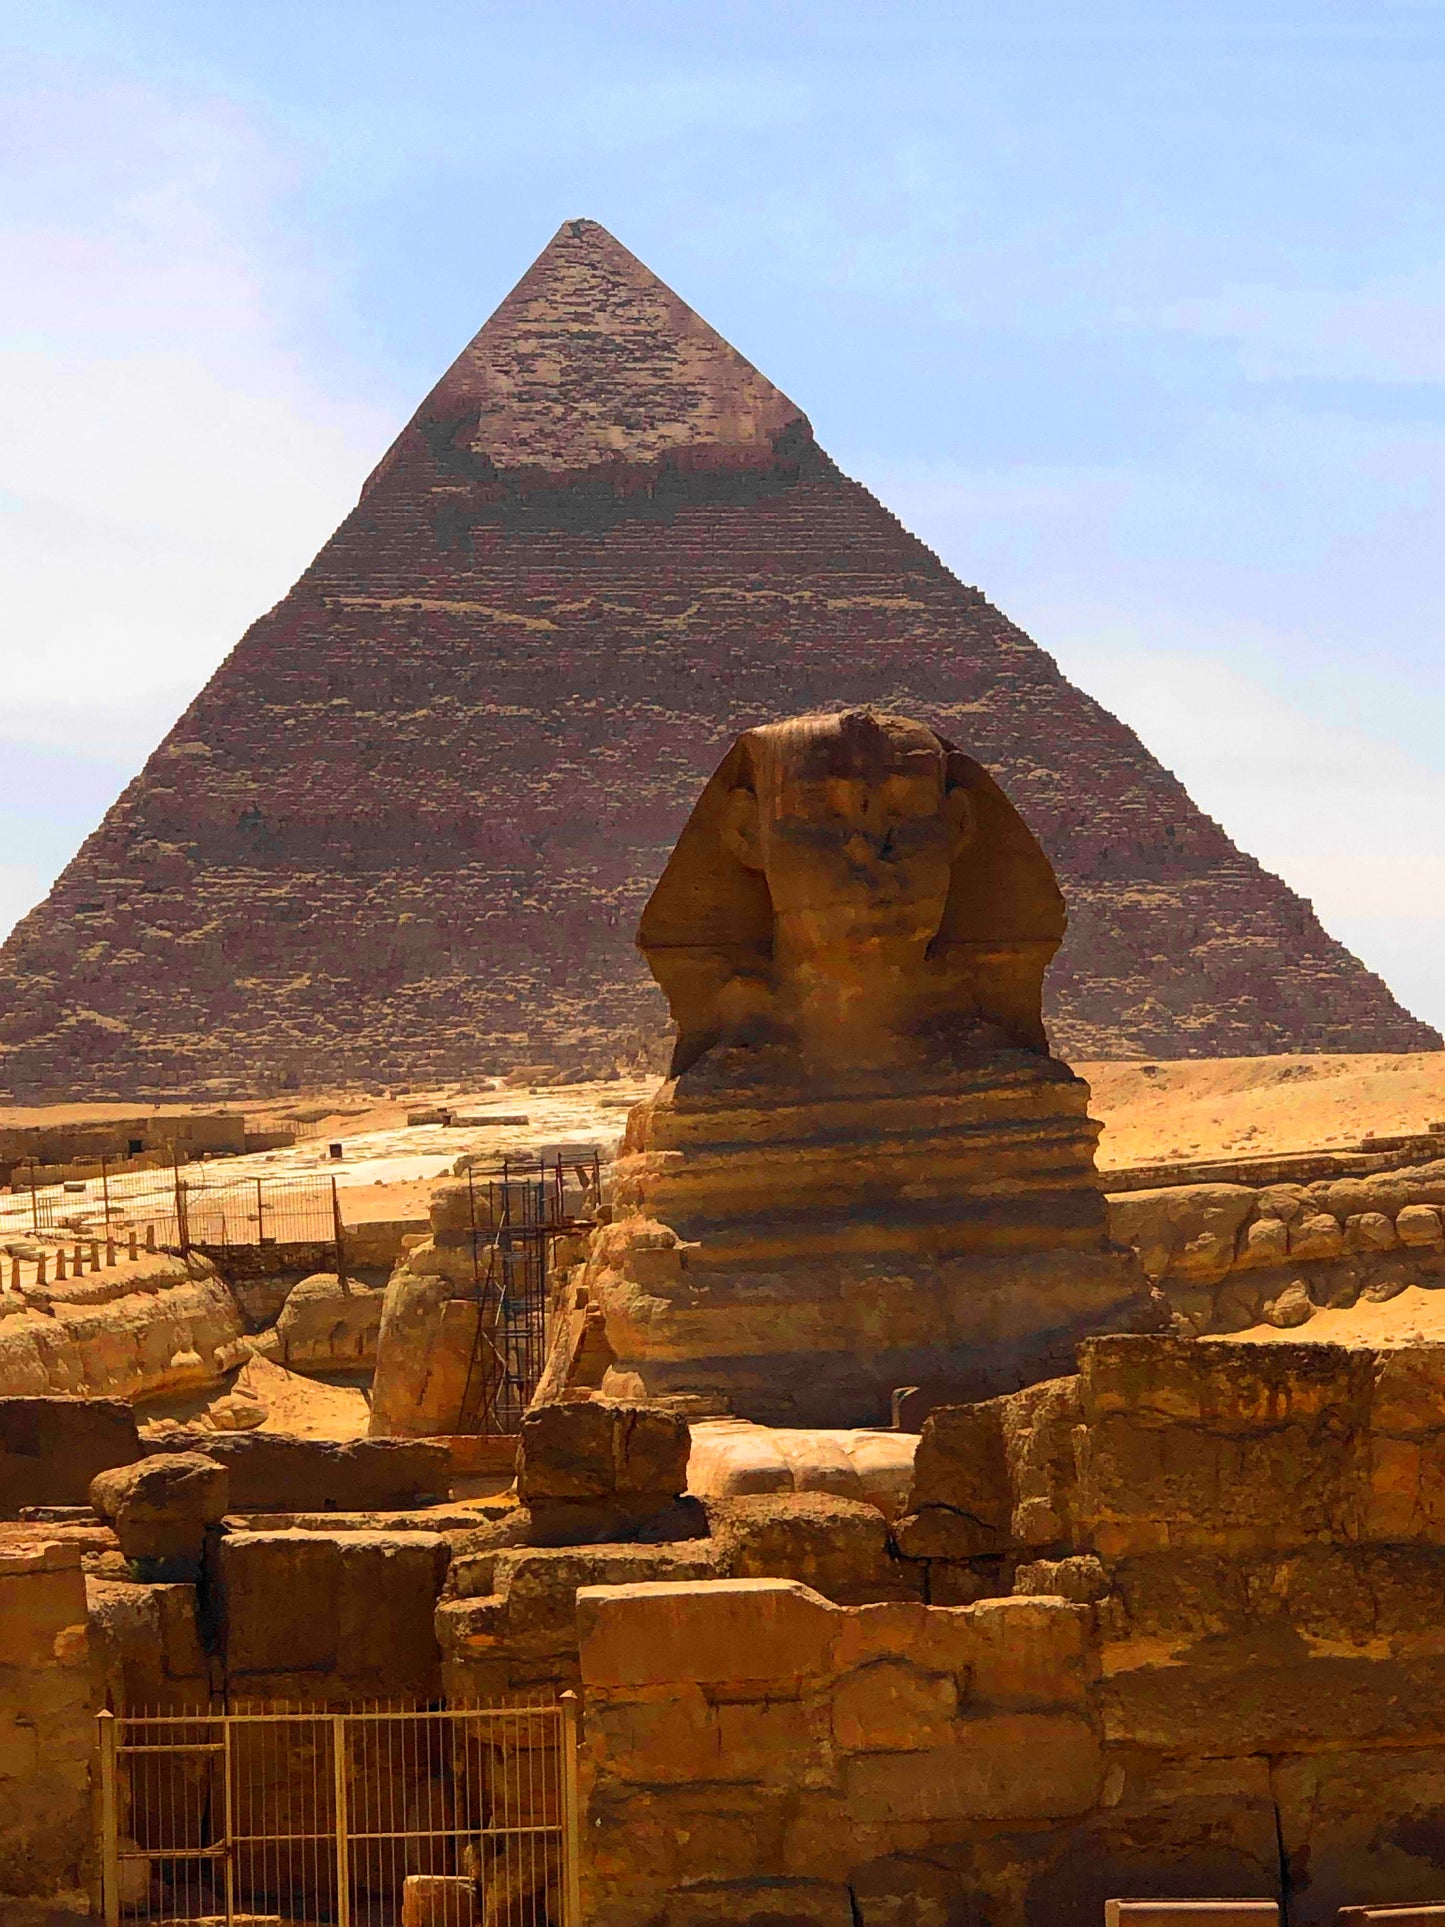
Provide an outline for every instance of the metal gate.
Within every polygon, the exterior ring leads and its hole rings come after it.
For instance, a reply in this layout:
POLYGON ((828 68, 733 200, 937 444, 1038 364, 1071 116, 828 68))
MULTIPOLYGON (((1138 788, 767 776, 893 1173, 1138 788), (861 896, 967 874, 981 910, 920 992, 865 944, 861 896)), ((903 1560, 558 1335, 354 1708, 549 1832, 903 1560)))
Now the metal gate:
POLYGON ((399 1927, 407 1879, 439 1876, 426 1917, 446 1927, 581 1927, 578 1876, 577 1698, 568 1694, 548 1704, 430 1711, 303 1709, 98 1716, 101 1772, 100 1843, 105 1919, 109 1927, 151 1927, 184 1922, 196 1927, 399 1927))

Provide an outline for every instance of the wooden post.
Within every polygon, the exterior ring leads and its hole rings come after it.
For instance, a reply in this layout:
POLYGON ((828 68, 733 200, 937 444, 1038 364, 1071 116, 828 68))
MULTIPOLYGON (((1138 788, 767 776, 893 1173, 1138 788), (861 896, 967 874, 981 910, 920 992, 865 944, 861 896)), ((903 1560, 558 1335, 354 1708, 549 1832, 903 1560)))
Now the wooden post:
POLYGON ((562 1770, 562 1805, 563 1835, 562 1846, 564 1903, 563 1916, 565 1927, 582 1927, 580 1880, 580 1839, 581 1835, 579 1781, 579 1701, 576 1692, 568 1690, 561 1695, 563 1726, 562 1770))
POLYGON ((33 1157, 29 1162, 28 1172, 32 1209, 32 1227, 34 1231, 38 1232, 40 1228, 36 1182, 35 1176, 36 1170, 36 1162, 33 1157))
POLYGON ((103 1199, 105 1233, 108 1242, 111 1234, 111 1211, 108 1184, 108 1154, 101 1153, 101 1175, 103 1199))
POLYGON ((264 1242, 264 1219, 263 1186, 262 1180, 258 1177, 255 1181, 257 1202, 257 1241, 258 1245, 264 1242))
POLYGON ((116 1747, 117 1743, 116 1716, 106 1708, 97 1714, 101 1775, 101 1857, 103 1917, 107 1927, 120 1927, 120 1897, 116 1747))
POLYGON ((331 1182, 333 1229, 336 1252, 336 1270, 339 1285, 344 1295, 349 1295, 349 1290, 344 1263, 344 1246, 343 1223, 336 1180, 333 1174, 331 1182))

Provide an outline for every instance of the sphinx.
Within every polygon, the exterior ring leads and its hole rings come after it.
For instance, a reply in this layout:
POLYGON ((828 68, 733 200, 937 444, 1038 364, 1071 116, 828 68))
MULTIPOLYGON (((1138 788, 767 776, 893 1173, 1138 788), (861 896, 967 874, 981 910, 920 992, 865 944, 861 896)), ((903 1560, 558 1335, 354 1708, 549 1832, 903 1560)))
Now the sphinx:
POLYGON ((1065 931, 1065 906, 1046 856, 988 771, 922 723, 891 715, 854 711, 801 717, 752 730, 737 739, 699 799, 641 919, 637 942, 668 1001, 677 1037, 666 1084, 630 1114, 614 1182, 613 1219, 595 1235, 581 1286, 588 1333, 568 1380, 623 1396, 689 1395, 763 1422, 841 1426, 889 1423, 894 1392, 918 1386, 932 1399, 984 1397, 1070 1369, 1079 1336, 1150 1323, 1153 1304, 1133 1255, 1108 1244, 1086 1085, 1049 1052, 1040 1008, 1044 973, 1065 931))

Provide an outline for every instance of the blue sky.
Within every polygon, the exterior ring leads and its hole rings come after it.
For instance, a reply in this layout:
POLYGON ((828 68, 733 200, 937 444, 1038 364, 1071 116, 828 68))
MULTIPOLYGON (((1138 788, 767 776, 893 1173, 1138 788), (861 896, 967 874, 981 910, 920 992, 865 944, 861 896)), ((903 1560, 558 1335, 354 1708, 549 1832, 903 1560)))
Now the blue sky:
POLYGON ((438 0, 37 1, 0 10, 0 930, 32 903, 251 618, 277 599, 334 526, 403 419, 565 217, 601 219, 808 410, 824 446, 1140 733, 1238 840, 1312 898, 1324 919, 1421 1013, 1445 1024, 1445 547, 1438 534, 1445 460, 1445 0, 1097 4, 497 5, 438 0))

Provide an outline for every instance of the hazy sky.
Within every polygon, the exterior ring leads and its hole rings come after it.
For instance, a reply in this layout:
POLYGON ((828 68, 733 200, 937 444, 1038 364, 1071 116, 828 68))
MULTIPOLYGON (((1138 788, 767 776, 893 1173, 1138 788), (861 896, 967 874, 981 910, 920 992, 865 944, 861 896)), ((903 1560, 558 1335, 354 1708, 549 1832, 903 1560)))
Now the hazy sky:
POLYGON ((355 499, 359 484, 423 394, 565 217, 604 222, 806 409, 825 448, 1127 721, 1243 845, 1287 878, 1418 1013, 1445 1024, 1445 553, 1439 530, 1445 444, 1445 0, 879 4, 462 4, 460 0, 0 1, 0 932, 31 905, 250 620, 280 597, 355 499))

